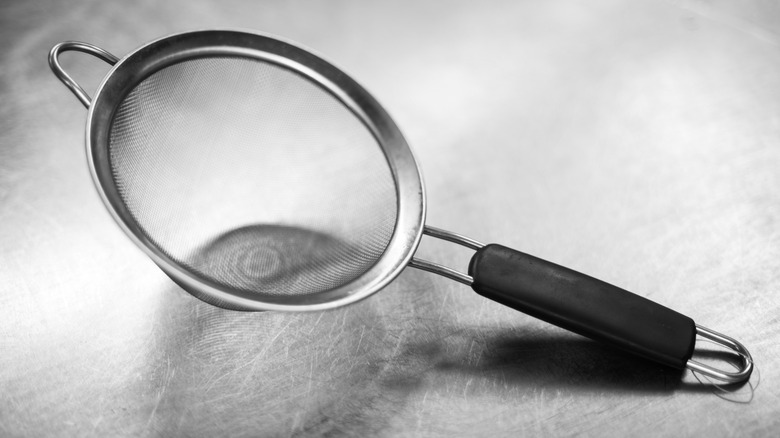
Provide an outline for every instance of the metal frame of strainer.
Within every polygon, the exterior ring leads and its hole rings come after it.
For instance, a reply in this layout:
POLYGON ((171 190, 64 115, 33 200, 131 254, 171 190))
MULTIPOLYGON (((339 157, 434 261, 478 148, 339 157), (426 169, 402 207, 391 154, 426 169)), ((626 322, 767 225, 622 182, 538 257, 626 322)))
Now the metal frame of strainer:
POLYGON ((190 293, 212 304, 236 310, 315 311, 338 307, 366 298, 386 286, 408 265, 421 239, 425 220, 426 200, 421 174, 410 148, 399 129, 383 108, 365 89, 339 69, 313 53, 292 43, 258 33, 229 30, 207 30, 176 34, 158 39, 142 46, 121 59, 96 46, 81 42, 63 42, 53 47, 49 54, 49 62, 55 74, 89 110, 86 125, 86 145, 89 167, 100 197, 117 223, 136 245, 142 250, 172 279, 190 293), (123 202, 115 185, 109 163, 109 135, 115 111, 133 87, 155 72, 182 61, 215 56, 242 57, 272 63, 289 69, 313 81, 336 97, 365 124, 381 146, 395 182, 397 198, 397 217, 394 232, 385 250, 373 266, 353 281, 329 291, 309 295, 281 296, 254 294, 211 282, 186 270, 155 246, 140 228, 123 202), (57 57, 65 51, 78 51, 96 56, 113 66, 97 89, 92 99, 61 66, 57 57))
MULTIPOLYGON (((426 199, 420 170, 409 146, 396 125, 382 107, 365 89, 343 72, 309 50, 278 38, 252 32, 229 30, 209 30, 175 34, 155 40, 140 47, 121 59, 96 46, 80 42, 63 42, 53 47, 49 54, 49 64, 56 75, 89 110, 86 125, 86 147, 89 167, 100 197, 117 223, 137 246, 149 256, 171 279, 195 296, 218 306, 239 310, 313 311, 338 307, 363 299, 382 289, 408 266, 436 273, 468 285, 474 282, 472 277, 441 265, 413 257, 423 234, 457 243, 475 250, 481 250, 484 245, 470 238, 425 225, 426 199), (318 84, 338 99, 357 116, 379 142, 395 181, 397 198, 397 218, 394 231, 386 249, 373 266, 353 281, 322 293, 292 296, 276 296, 252 294, 211 282, 184 269, 153 244, 140 228, 119 196, 110 169, 108 148, 110 131, 115 111, 132 88, 155 72, 184 60, 216 56, 236 56, 273 63, 299 73, 318 84), (80 51, 97 57, 114 66, 98 87, 93 100, 61 67, 58 58, 64 51, 80 51)), ((686 367, 718 380, 729 382, 742 382, 750 376, 753 368, 752 358, 746 348, 736 340, 696 324, 696 333, 734 351, 743 363, 737 372, 722 371, 690 359, 686 367)))

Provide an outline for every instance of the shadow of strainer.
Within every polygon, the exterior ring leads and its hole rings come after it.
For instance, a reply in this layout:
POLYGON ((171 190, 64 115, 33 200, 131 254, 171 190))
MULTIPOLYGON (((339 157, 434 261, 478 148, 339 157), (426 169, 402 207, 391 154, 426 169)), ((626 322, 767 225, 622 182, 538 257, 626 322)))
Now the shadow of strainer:
POLYGON ((273 296, 309 295, 324 292, 359 277, 373 264, 374 259, 344 256, 356 252, 351 244, 324 233, 292 226, 262 224, 242 227, 222 234, 198 248, 186 257, 184 264, 195 273, 220 285, 245 292, 273 296))

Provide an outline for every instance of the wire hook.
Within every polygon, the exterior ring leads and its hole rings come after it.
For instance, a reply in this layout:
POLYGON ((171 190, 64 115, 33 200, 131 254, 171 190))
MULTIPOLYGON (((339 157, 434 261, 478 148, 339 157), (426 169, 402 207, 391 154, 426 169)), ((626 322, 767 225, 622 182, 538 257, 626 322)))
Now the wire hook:
POLYGON ((741 358, 742 364, 739 370, 736 372, 723 371, 690 359, 686 365, 687 368, 700 373, 705 376, 728 383, 738 383, 746 381, 752 373, 754 365, 752 357, 744 345, 732 338, 697 324, 696 323, 697 334, 702 337, 710 340, 733 351, 741 358))

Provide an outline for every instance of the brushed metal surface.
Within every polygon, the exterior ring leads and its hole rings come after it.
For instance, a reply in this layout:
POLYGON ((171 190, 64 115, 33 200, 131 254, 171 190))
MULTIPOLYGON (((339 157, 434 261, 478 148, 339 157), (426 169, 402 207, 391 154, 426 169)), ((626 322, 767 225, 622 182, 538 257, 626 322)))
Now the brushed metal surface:
MULTIPOLYGON (((81 0, 73 2, 3 2, 0 6, 0 30, 6 49, 0 52, 0 392, 0 436, 518 436, 627 436, 775 436, 780 429, 779 342, 780 178, 780 9, 770 3, 686 2, 324 2, 137 2, 133 4, 81 0), (318 50, 361 82, 388 109, 414 149, 426 179, 429 223, 488 242, 496 241, 583 272, 658 301, 746 344, 758 366, 750 385, 725 393, 699 382, 689 373, 673 372, 575 336, 483 299, 462 285, 411 268, 372 298, 342 309, 308 314, 230 312, 201 303, 174 285, 115 226, 92 186, 83 150, 85 110, 47 68, 46 53, 57 42, 70 39, 89 41, 119 55, 157 37, 177 31, 217 27, 242 27, 280 35, 318 50)), ((91 93, 108 67, 75 54, 61 57, 64 66, 91 93)), ((470 251, 424 239, 418 256, 456 268, 466 266, 470 251)))

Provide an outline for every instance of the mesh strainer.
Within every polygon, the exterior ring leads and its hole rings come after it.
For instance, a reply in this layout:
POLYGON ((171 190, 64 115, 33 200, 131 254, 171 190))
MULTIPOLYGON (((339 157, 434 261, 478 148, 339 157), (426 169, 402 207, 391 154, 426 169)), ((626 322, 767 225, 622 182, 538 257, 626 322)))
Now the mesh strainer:
POLYGON ((724 381, 743 381, 751 375, 753 359, 739 342, 697 325, 690 318, 614 286, 498 244, 484 245, 471 239, 425 225, 425 194, 415 159, 396 125, 373 97, 346 74, 314 54, 291 43, 264 35, 235 31, 199 31, 173 35, 146 44, 120 60, 92 44, 64 41, 51 50, 48 60, 54 72, 88 109, 86 143, 90 168, 100 196, 120 227, 170 278, 196 297, 217 306, 238 310, 322 310, 354 302, 377 292, 408 266, 431 271, 472 286, 477 293, 557 325, 673 367, 687 367, 724 381), (113 65, 92 99, 58 64, 59 53, 73 50, 91 54, 113 65), (476 249, 467 274, 413 257, 423 233, 476 249), (732 349, 742 361, 737 372, 722 371, 691 360, 697 333, 732 349))

